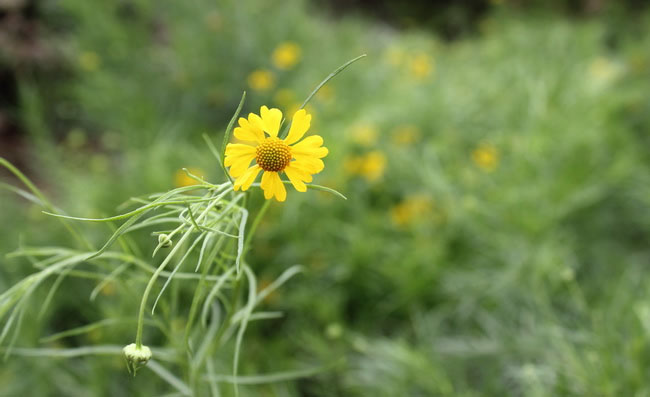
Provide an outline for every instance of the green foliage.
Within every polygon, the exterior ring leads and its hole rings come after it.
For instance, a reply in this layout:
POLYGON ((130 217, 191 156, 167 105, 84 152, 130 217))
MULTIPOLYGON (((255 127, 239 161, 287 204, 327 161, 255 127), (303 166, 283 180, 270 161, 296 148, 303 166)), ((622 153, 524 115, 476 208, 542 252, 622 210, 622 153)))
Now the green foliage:
MULTIPOLYGON (((129 196, 146 207, 145 192, 171 190, 175 173, 183 168, 208 181, 226 181, 220 166, 200 137, 206 132, 216 142, 246 89, 245 113, 266 105, 279 107, 288 115, 334 67, 364 52, 369 56, 352 71, 338 76, 306 106, 314 116, 311 131, 323 136, 330 153, 314 183, 334 188, 349 198, 345 202, 327 193, 290 191, 285 204, 272 203, 244 254, 252 276, 242 288, 241 317, 250 314, 245 336, 232 328, 229 342, 214 351, 185 335, 191 312, 202 335, 217 335, 210 319, 229 302, 233 286, 225 279, 209 279, 201 299, 227 302, 214 307, 193 300, 201 271, 179 270, 157 303, 156 315, 144 321, 154 359, 130 381, 120 349, 132 341, 142 291, 161 260, 143 261, 160 242, 146 230, 134 228, 100 256, 76 267, 92 251, 65 232, 70 225, 42 214, 36 192, 0 192, 0 253, 9 253, 0 266, 0 293, 29 292, 30 299, 0 301, 0 311, 18 304, 12 327, 22 320, 20 332, 3 335, 14 346, 0 374, 4 394, 155 395, 186 392, 194 369, 179 353, 192 340, 192 352, 209 358, 203 368, 212 375, 198 381, 202 394, 233 395, 233 359, 239 337, 239 391, 242 396, 641 395, 650 393, 646 380, 650 345, 649 242, 650 158, 648 154, 650 35, 647 14, 618 25, 605 18, 576 20, 545 14, 523 14, 498 6, 479 24, 481 35, 448 44, 422 31, 397 31, 354 17, 328 20, 304 2, 271 3, 260 0, 209 2, 96 2, 64 0, 45 10, 49 22, 59 28, 55 41, 69 62, 70 76, 56 81, 21 80, 22 115, 35 148, 28 157, 30 176, 57 207, 77 216, 104 218, 129 196), (287 40, 300 47, 299 62, 285 70, 273 63, 273 50, 287 40), (249 77, 256 69, 270 72, 274 80, 265 90, 253 89, 249 77), (257 304, 262 315, 247 311, 246 302, 257 304), (296 278, 277 290, 277 282, 295 274, 296 278)), ((81 237, 99 248, 125 219, 82 226, 81 237)), ((200 230, 201 201, 168 209, 185 213, 183 228, 200 230)), ((255 186, 247 201, 257 214, 263 199, 255 186)), ((158 294, 171 273, 171 267, 151 289, 158 294)), ((234 261, 237 250, 234 244, 224 260, 234 261)))

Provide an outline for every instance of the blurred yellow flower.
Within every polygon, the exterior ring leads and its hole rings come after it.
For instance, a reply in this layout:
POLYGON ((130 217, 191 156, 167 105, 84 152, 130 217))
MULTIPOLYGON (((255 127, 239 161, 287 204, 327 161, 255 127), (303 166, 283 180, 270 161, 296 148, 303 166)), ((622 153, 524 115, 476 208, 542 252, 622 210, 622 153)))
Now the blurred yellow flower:
POLYGON ((97 53, 90 51, 83 51, 79 56, 79 64, 82 69, 86 71, 94 71, 98 69, 101 63, 101 59, 97 53))
POLYGON ((276 47, 272 54, 272 59, 273 63, 276 67, 280 69, 287 70, 292 68, 299 62, 301 55, 301 49, 296 43, 292 42, 285 42, 276 47))
POLYGON ((410 60, 409 65, 409 70, 412 76, 418 79, 424 79, 428 77, 433 73, 435 68, 435 64, 433 58, 427 54, 423 53, 415 54, 410 60))
POLYGON ((112 281, 107 283, 106 283, 100 291, 101 294, 107 296, 111 296, 115 295, 116 291, 116 287, 114 282, 112 281))
POLYGON ((433 199, 427 195, 422 194, 418 194, 407 197, 391 209, 391 217, 393 222, 399 226, 407 226, 422 221, 429 220, 433 210, 433 199))
POLYGON ((413 125, 403 125, 399 126, 393 130, 392 137, 393 143, 400 145, 410 145, 420 140, 421 133, 418 127, 413 125))
POLYGON ((307 188, 305 184, 312 181, 312 175, 321 172, 325 165, 321 159, 328 155, 328 149, 322 146, 323 138, 317 135, 312 135, 302 140, 304 135, 310 128, 312 116, 304 109, 298 110, 293 116, 287 137, 283 139, 278 138, 279 129, 283 116, 279 109, 262 106, 259 115, 250 112, 248 119, 242 117, 238 121, 240 126, 234 129, 234 137, 252 144, 245 144, 231 143, 227 145, 225 155, 225 164, 229 169, 230 175, 235 179, 234 190, 247 190, 255 180, 258 174, 263 171, 260 186, 264 192, 265 199, 270 199, 274 197, 279 201, 286 201, 286 190, 279 174, 284 172, 295 189, 301 192, 305 192, 307 188), (255 160, 255 165, 250 166, 251 160, 255 160))
POLYGON ((606 84, 616 79, 620 75, 621 69, 620 65, 613 61, 607 58, 603 57, 599 57, 592 61, 589 67, 589 74, 592 78, 597 84, 606 84))
POLYGON ((374 182, 378 180, 383 176, 386 169, 386 155, 378 150, 374 150, 366 155, 366 157, 363 163, 362 172, 363 177, 367 179, 370 182, 374 182))
POLYGON ((360 156, 353 156, 345 160, 344 164, 344 168, 347 173, 351 175, 358 175, 370 182, 374 182, 380 179, 383 175, 386 167, 387 161, 386 157, 383 152, 376 150, 360 156))
POLYGON ((254 71, 249 75, 247 80, 249 85, 253 90, 260 91, 266 91, 273 87, 275 83, 275 79, 274 75, 269 70, 259 69, 254 71))
MULTIPOLYGON (((184 170, 180 169, 175 172, 174 177, 174 183, 175 187, 182 187, 195 185, 199 183, 199 182, 192 178, 188 176, 184 170)), ((192 174, 199 177, 203 176, 203 172, 200 168, 187 167, 188 171, 192 174)))
POLYGON ((360 124, 353 127, 351 133, 352 140, 356 143, 362 146, 369 147, 374 145, 377 141, 379 136, 379 132, 375 126, 368 123, 360 124))
POLYGON ((472 153, 472 158, 474 162, 478 167, 487 172, 494 171, 498 165, 499 161, 499 155, 497 149, 492 144, 483 143, 478 146, 472 153))

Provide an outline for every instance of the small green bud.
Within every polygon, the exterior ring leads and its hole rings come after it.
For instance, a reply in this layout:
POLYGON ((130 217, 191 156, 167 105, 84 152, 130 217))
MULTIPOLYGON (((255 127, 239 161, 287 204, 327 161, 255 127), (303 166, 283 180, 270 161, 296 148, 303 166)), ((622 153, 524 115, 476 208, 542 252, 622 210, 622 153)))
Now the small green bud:
POLYGON ((136 344, 132 343, 124 347, 123 350, 124 356, 126 360, 127 368, 130 374, 136 375, 137 370, 146 365, 151 358, 152 354, 150 348, 144 345, 138 348, 136 344))
POLYGON ((168 248, 172 246, 172 241, 167 234, 159 234, 158 237, 159 244, 164 248, 168 248))

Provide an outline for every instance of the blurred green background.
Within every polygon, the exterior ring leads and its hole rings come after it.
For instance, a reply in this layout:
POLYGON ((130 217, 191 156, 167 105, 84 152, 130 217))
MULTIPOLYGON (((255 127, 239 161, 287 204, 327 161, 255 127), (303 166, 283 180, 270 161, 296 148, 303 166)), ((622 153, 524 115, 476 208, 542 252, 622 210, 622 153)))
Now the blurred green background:
MULTIPOLYGON (((334 1, 194 0, 49 1, 1 0, 0 11, 0 154, 20 167, 59 206, 75 216, 113 215, 125 199, 190 183, 179 171, 184 166, 214 182, 224 179, 200 135, 207 132, 218 142, 244 90, 249 93, 243 112, 257 112, 262 104, 292 112, 331 70, 361 53, 369 54, 327 85, 307 107, 314 116, 310 132, 322 135, 330 152, 315 182, 342 191, 348 202, 315 190, 302 194, 290 189, 286 203, 274 203, 260 227, 249 260, 264 285, 295 263, 308 269, 265 300, 266 309, 285 311, 284 318, 251 324, 244 343, 241 375, 276 372, 337 363, 328 371, 297 381, 240 387, 246 396, 650 396, 650 33, 650 12, 642 1, 334 1)), ((174 392, 149 371, 130 379, 120 357, 98 356, 58 359, 15 356, 0 364, 0 395, 74 396, 159 395, 174 392)), ((66 279, 50 313, 42 319, 27 315, 17 346, 35 347, 43 336, 102 319, 135 314, 140 292, 118 285, 103 292, 94 303, 87 300, 94 282, 66 279)), ((10 191, 0 190, 0 292, 32 272, 28 262, 3 257, 21 244, 74 246, 56 222, 10 191)), ((132 337, 132 326, 102 330, 58 341, 56 347, 128 343, 132 337)), ((92 224, 84 229, 93 241, 102 242, 111 231, 92 224)), ((226 374, 233 356, 230 349, 221 353, 226 374)), ((2 181, 19 184, 2 169, 2 181)), ((152 245, 144 232, 139 241, 152 245)))

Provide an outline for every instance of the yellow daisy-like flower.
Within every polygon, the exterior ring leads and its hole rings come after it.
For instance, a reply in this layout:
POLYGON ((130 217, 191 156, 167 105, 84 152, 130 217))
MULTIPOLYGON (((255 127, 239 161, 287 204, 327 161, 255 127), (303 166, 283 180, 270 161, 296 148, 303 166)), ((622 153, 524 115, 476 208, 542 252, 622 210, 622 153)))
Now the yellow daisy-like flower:
POLYGON ((476 148, 472 153, 472 158, 476 165, 483 170, 487 172, 492 172, 497 168, 499 161, 499 154, 496 147, 490 144, 484 143, 476 148))
POLYGON ((301 50, 299 46, 295 43, 291 42, 286 42, 279 45, 273 52, 272 56, 272 60, 275 66, 281 69, 286 70, 290 69, 298 63, 300 59, 301 54, 301 50))
POLYGON ((269 70, 259 69, 254 71, 249 75, 247 80, 249 85, 253 90, 258 91, 267 91, 273 87, 275 83, 275 79, 274 75, 269 70))
POLYGON ((323 140, 321 136, 315 135, 310 136, 300 141, 309 128, 311 121, 311 116, 303 108, 294 113, 288 135, 285 139, 279 139, 278 134, 283 115, 279 109, 262 106, 259 115, 250 113, 247 119, 243 117, 239 119, 239 127, 235 128, 234 135, 239 140, 253 143, 247 144, 231 143, 227 145, 225 155, 225 166, 230 167, 229 173, 235 180, 233 189, 245 191, 252 185, 260 171, 264 171, 261 180, 261 184, 266 200, 274 197, 279 201, 286 201, 286 190, 279 174, 284 172, 295 189, 301 192, 307 191, 305 183, 311 182, 313 174, 319 173, 325 166, 322 160, 328 153, 328 149, 322 146, 323 140), (251 160, 255 160, 255 164, 250 166, 251 160))

